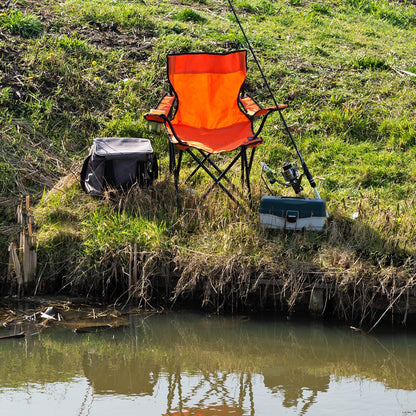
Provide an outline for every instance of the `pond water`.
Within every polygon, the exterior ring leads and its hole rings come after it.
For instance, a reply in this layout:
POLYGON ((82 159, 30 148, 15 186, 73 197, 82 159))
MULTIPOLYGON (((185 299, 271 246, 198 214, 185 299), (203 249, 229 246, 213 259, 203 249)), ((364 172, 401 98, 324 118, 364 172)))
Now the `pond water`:
POLYGON ((126 315, 116 317, 118 327, 106 330, 102 326, 93 331, 90 326, 80 333, 74 333, 74 325, 67 320, 60 322, 49 322, 46 327, 26 323, 26 336, 20 339, 0 340, 0 403, 1 415, 115 416, 120 415, 172 416, 279 415, 389 415, 416 415, 416 334, 380 332, 370 336, 343 327, 314 322, 300 322, 241 317, 222 317, 174 312, 144 316, 126 315))

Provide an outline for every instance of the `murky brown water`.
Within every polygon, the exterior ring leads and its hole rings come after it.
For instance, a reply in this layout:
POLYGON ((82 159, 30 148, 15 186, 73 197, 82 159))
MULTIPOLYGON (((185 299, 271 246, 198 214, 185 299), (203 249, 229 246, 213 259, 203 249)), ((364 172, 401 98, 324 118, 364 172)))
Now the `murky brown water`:
MULTIPOLYGON (((118 318, 119 328, 96 332, 74 333, 74 324, 54 322, 37 334, 18 339, 0 341, 0 415, 23 416, 75 415, 90 416, 144 415, 148 416, 177 415, 223 416, 262 415, 387 415, 416 415, 416 335, 383 333, 367 336, 344 327, 286 321, 215 317, 186 313, 168 313, 161 315, 135 316, 131 315, 118 318)), ((39 328, 25 327, 26 332, 36 332, 39 328)))

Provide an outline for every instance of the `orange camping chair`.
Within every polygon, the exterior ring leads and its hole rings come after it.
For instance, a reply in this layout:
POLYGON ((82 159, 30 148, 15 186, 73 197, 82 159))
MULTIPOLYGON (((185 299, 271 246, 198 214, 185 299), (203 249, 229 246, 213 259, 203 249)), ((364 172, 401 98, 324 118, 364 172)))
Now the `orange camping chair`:
POLYGON ((200 197, 201 202, 217 184, 238 205, 237 200, 225 185, 225 181, 231 184, 227 174, 237 161, 241 159, 241 186, 247 185, 248 197, 251 205, 250 173, 256 147, 263 142, 259 135, 269 114, 287 106, 261 108, 251 97, 242 94, 242 88, 247 72, 247 51, 238 51, 224 54, 202 53, 169 54, 167 58, 167 71, 172 93, 164 95, 157 108, 144 115, 147 120, 164 124, 170 139, 170 168, 174 175, 178 207, 180 209, 178 185, 183 152, 187 152, 196 163, 196 167, 186 180, 189 180, 201 167, 214 181, 207 191, 200 197), (215 153, 236 151, 235 155, 225 168, 221 169, 212 158, 215 153), (254 117, 262 116, 261 122, 255 132, 253 125, 254 117), (248 160, 247 149, 251 149, 251 154, 248 160), (179 150, 176 162, 175 150, 179 150))

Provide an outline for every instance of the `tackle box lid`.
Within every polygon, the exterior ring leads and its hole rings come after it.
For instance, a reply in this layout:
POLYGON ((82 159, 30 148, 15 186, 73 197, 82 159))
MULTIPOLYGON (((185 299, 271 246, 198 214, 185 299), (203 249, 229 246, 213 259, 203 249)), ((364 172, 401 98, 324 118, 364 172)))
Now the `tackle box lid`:
POLYGON ((326 207, 324 199, 312 199, 305 197, 289 197, 281 196, 277 197, 271 196, 265 196, 261 198, 260 207, 260 214, 268 214, 285 217, 287 211, 298 211, 298 218, 319 217, 326 217, 326 207))

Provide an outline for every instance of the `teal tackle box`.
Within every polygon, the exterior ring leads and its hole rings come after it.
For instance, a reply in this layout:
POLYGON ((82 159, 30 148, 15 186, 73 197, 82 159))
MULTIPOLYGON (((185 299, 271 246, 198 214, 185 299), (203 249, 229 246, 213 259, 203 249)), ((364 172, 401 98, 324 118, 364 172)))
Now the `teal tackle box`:
POLYGON ((266 228, 288 230, 304 230, 319 231, 323 229, 325 223, 326 213, 326 207, 324 199, 311 199, 304 197, 281 197, 265 196, 261 198, 260 207, 260 224, 266 228))

